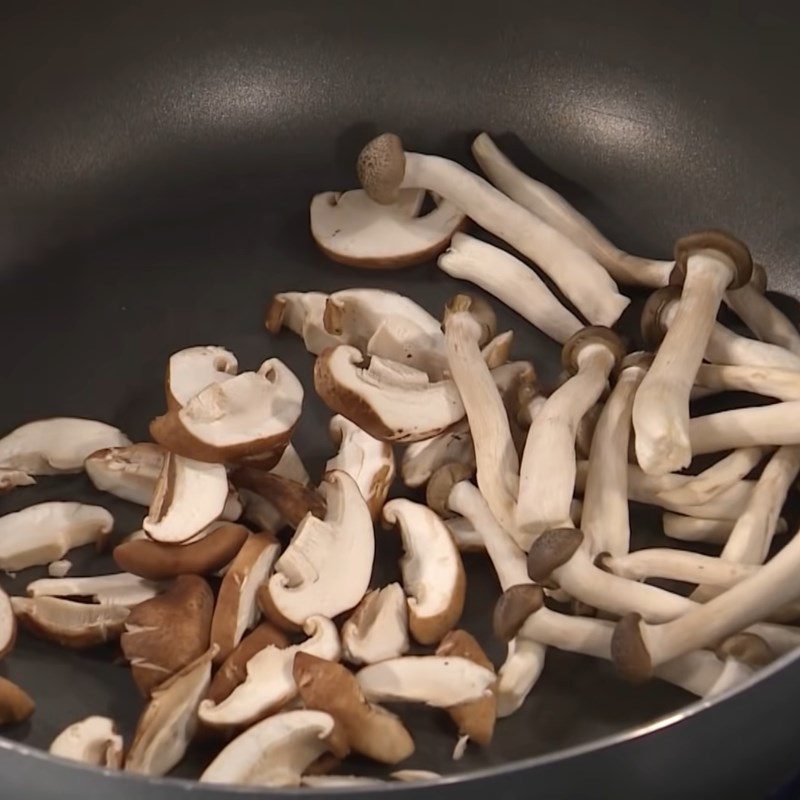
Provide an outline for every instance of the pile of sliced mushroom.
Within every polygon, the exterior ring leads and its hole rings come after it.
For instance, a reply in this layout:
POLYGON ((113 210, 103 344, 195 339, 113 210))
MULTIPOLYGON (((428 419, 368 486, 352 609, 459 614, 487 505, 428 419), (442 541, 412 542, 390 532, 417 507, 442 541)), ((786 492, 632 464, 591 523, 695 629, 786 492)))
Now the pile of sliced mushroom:
MULTIPOLYGON (((48 577, 28 580, 26 596, 0 595, 0 657, 12 657, 18 628, 63 648, 84 649, 117 642, 143 697, 141 718, 127 747, 113 719, 97 714, 74 720, 52 743, 51 754, 107 769, 163 776, 181 762, 197 736, 220 746, 199 780, 260 786, 350 786, 382 782, 347 771, 325 775, 351 753, 387 765, 387 779, 436 781, 436 772, 393 767, 410 758, 425 768, 401 704, 425 705, 449 724, 455 760, 471 748, 490 746, 495 731, 535 693, 549 647, 616 664, 621 677, 638 683, 656 677, 705 698, 741 685, 770 660, 800 645, 800 536, 785 542, 783 508, 800 472, 800 332, 765 294, 766 274, 741 241, 722 231, 702 231, 677 240, 674 259, 643 258, 619 250, 559 194, 520 170, 482 133, 472 150, 488 181, 449 160, 405 151, 398 137, 386 133, 366 145, 358 161, 359 190, 320 193, 310 202, 311 233, 331 259, 361 269, 395 269, 435 259, 443 273, 463 281, 444 309, 426 309, 399 293, 364 286, 333 292, 283 290, 270 300, 264 325, 274 336, 286 328, 315 358, 312 383, 331 413, 323 473, 312 478, 291 441, 304 401, 302 384, 288 366, 272 357, 250 372, 222 345, 199 345, 174 353, 166 364, 164 413, 149 424, 154 442, 134 442, 107 422, 61 417, 28 422, 0 439, 0 492, 21 499, 38 477, 85 472, 95 489, 141 507, 141 530, 112 541, 117 574, 72 575, 71 550, 108 545, 115 520, 101 504, 44 501, 0 517, 0 570, 47 568, 48 577), (495 311, 485 297, 467 294, 476 285, 561 345, 566 377, 550 393, 539 387, 529 354, 511 361, 514 331, 497 334, 495 311), (471 579, 461 552, 479 552, 497 575, 494 641, 479 642, 461 621, 471 579), (640 351, 614 329, 629 301, 616 284, 654 290, 644 307, 640 351), (645 548, 629 509, 633 501, 663 512, 663 542, 645 548), (401 551, 397 582, 381 585, 372 578, 376 555, 390 538, 401 551), (692 416, 694 398, 737 391, 738 406, 704 416, 692 416), (716 319, 727 305, 751 333, 735 332, 716 319), (530 261, 563 292, 572 307, 547 286, 530 261), (506 645, 504 663, 486 656, 506 645), (436 206, 421 214, 426 191, 436 206)), ((0 678, 0 724, 19 724, 35 710, 24 688, 0 678)))

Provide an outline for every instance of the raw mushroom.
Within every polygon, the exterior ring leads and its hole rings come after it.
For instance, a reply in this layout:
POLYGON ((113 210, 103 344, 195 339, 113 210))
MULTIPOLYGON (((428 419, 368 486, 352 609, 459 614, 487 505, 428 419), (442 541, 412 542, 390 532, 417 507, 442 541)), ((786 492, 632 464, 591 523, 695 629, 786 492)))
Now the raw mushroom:
POLYGON ((518 543, 527 550, 539 534, 555 525, 562 525, 569 521, 569 512, 575 484, 576 468, 575 442, 578 422, 603 393, 611 370, 624 358, 624 347, 618 336, 608 329, 591 327, 582 330, 566 343, 562 351, 562 362, 573 376, 551 395, 530 425, 521 465, 516 521, 519 532, 518 543))
POLYGON ((295 655, 299 652, 305 652, 332 661, 338 661, 341 655, 339 636, 335 624, 322 616, 312 616, 305 622, 304 629, 309 638, 298 644, 283 648, 275 645, 268 645, 256 652, 246 663, 246 677, 227 696, 220 700, 210 697, 202 702, 199 709, 200 720, 207 726, 217 730, 228 731, 246 727, 286 706, 298 693, 292 672, 295 655))
POLYGON ((334 415, 328 425, 333 440, 339 447, 338 453, 326 462, 325 471, 340 470, 345 472, 353 478, 366 502, 374 521, 379 515, 395 477, 395 462, 392 446, 375 438, 342 415, 334 415))
POLYGON ((134 681, 143 695, 148 696, 154 688, 198 657, 208 648, 212 615, 214 608, 214 596, 206 581, 195 575, 180 575, 166 592, 135 607, 128 618, 120 642, 123 653, 130 662, 134 681))
POLYGON ((241 640, 245 633, 257 623, 261 614, 257 601, 257 591, 268 579, 280 551, 280 544, 271 533, 250 534, 228 568, 219 589, 210 632, 210 641, 219 649, 214 663, 219 663, 228 657, 241 640))
POLYGON ((224 465, 206 463, 168 452, 165 456, 163 465, 149 511, 143 522, 143 527, 152 540, 169 544, 178 544, 188 541, 221 516, 228 496, 228 480, 224 465))
POLYGON ((375 547, 374 532, 369 510, 354 480, 345 472, 336 470, 326 474, 320 489, 327 503, 327 510, 324 520, 308 514, 298 526, 290 543, 275 564, 274 573, 259 594, 259 601, 267 616, 280 626, 301 627, 311 615, 321 615, 331 618, 353 608, 360 602, 367 590, 372 571, 375 547))
POLYGON ((403 543, 404 555, 401 561, 404 588, 408 596, 409 626, 412 636, 421 644, 434 644, 439 642, 447 632, 454 628, 462 614, 466 591, 466 579, 460 555, 447 528, 439 517, 426 506, 404 499, 394 499, 383 507, 383 521, 399 529, 403 543))
POLYGON ((429 706, 447 709, 460 704, 476 701, 488 696, 496 679, 494 672, 466 658, 455 656, 405 656, 401 658, 391 659, 364 667, 355 675, 367 700, 378 702, 401 702, 423 703, 429 706))
POLYGON ((18 487, 34 485, 36 483, 35 479, 23 471, 15 469, 9 469, 0 467, 0 495, 4 494, 18 487))
POLYGON ((118 770, 122 765, 123 757, 123 739, 117 732, 113 720, 100 716, 91 716, 70 725, 61 732, 52 742, 49 749, 50 754, 81 763, 118 770))
POLYGON ((428 770, 423 770, 408 769, 391 772, 390 777, 395 780, 402 782, 407 782, 411 783, 418 782, 434 782, 439 781, 443 778, 439 773, 428 770))
POLYGON ((402 143, 397 135, 385 133, 368 143, 359 156, 357 170, 360 183, 374 201, 384 204, 395 203, 401 188, 424 188, 451 201, 469 217, 486 230, 504 240, 543 269, 582 313, 594 324, 613 325, 629 303, 628 299, 618 293, 616 285, 600 264, 559 232, 517 204, 478 176, 452 161, 432 156, 404 152, 402 143))
POLYGON ((113 574, 87 577, 57 578, 42 578, 29 583, 25 589, 29 597, 38 597, 87 598, 102 605, 118 605, 130 608, 154 597, 162 591, 162 586, 129 573, 117 573, 113 574))
POLYGON ((326 192, 313 196, 310 208, 311 235, 323 252, 334 261, 356 267, 391 269, 422 263, 433 257, 446 247, 452 235, 465 224, 464 214, 450 202, 439 198, 434 210, 420 217, 419 212, 425 194, 424 190, 407 189, 400 192, 396 202, 390 205, 376 203, 362 189, 343 192, 326 192))
POLYGON ((348 788, 356 786, 369 786, 382 785, 387 782, 379 778, 353 775, 304 775, 301 779, 301 787, 318 788, 348 788))
POLYGON ((683 286, 676 314, 636 395, 633 410, 636 456, 645 472, 657 475, 688 466, 692 453, 689 437, 689 399, 696 375, 703 358, 724 292, 729 288, 737 288, 749 281, 752 270, 752 260, 746 245, 729 235, 718 231, 706 231, 679 239, 675 246, 676 264, 674 273, 683 286))
POLYGON ((209 685, 211 677, 211 661, 216 651, 211 648, 155 689, 147 706, 138 721, 133 742, 125 760, 125 771, 146 775, 163 776, 180 762, 193 738, 197 727, 197 708, 209 685))
POLYGON ((756 670, 774 661, 775 655, 764 641, 755 635, 745 633, 731 636, 715 649, 719 658, 723 660, 725 665, 719 678, 704 696, 708 697, 720 694, 750 679, 756 670))
POLYGON ((497 701, 497 718, 504 718, 514 713, 520 708, 538 680, 544 667, 545 647, 541 643, 522 637, 517 637, 509 641, 506 659, 498 671, 498 679, 495 690, 497 701))
POLYGON ((414 754, 414 742, 410 734, 398 717, 366 699, 355 676, 345 666, 299 651, 294 657, 293 676, 299 692, 299 696, 305 707, 330 714, 344 735, 350 748, 358 753, 381 763, 396 764, 414 754))
POLYGON ((61 598, 43 596, 34 598, 18 597, 11 597, 11 605, 19 623, 36 635, 69 648, 78 649, 99 645, 117 639, 120 635, 131 612, 126 606, 93 604, 73 601, 61 598))
POLYGON ((314 488, 270 472, 250 467, 240 467, 231 474, 231 479, 235 486, 243 488, 258 494, 273 506, 281 519, 291 526, 296 528, 308 513, 321 517, 325 515, 325 503, 323 497, 314 488))
POLYGON ((405 594, 399 583, 392 583, 382 588, 369 591, 344 624, 341 631, 344 658, 352 664, 368 664, 400 656, 407 652, 410 647, 408 629, 408 612, 405 594))
POLYGON ((279 359, 269 359, 263 363, 257 372, 244 372, 221 384, 212 384, 198 393, 182 409, 172 410, 151 422, 150 433, 157 442, 172 451, 189 458, 215 463, 246 461, 249 465, 270 468, 277 462, 288 443, 301 412, 303 389, 295 375, 279 359))
POLYGON ((779 446, 800 444, 800 401, 790 401, 764 406, 738 408, 693 418, 689 424, 689 436, 692 452, 696 455, 752 446, 779 446))
POLYGON ((509 361, 512 347, 514 340, 514 332, 510 330, 496 335, 486 344, 481 348, 481 355, 489 368, 494 369, 505 364, 509 361))
POLYGON ((199 782, 272 787, 299 787, 303 772, 318 758, 329 751, 342 758, 347 752, 344 738, 330 714, 312 710, 297 710, 286 712, 264 720, 241 734, 223 749, 201 775, 199 782))
POLYGON ((665 535, 678 540, 704 542, 714 544, 724 544, 727 540, 735 523, 734 520, 707 519, 697 518, 671 512, 665 512, 662 517, 662 524, 665 535))
POLYGON ((0 469, 18 470, 30 475, 47 475, 80 472, 87 456, 99 449, 104 448, 130 445, 130 440, 118 429, 98 421, 66 417, 56 417, 36 421, 23 425, 0 439, 0 469))
POLYGON ((589 545, 594 553, 605 552, 618 556, 628 553, 630 543, 630 530, 628 500, 628 455, 632 410, 635 394, 652 360, 651 354, 639 352, 627 356, 622 360, 615 385, 598 419, 591 442, 580 524, 589 539, 589 545))
POLYGON ((32 566, 45 565, 64 556, 70 549, 93 543, 100 549, 113 529, 113 518, 109 512, 100 507, 74 502, 59 502, 53 501, 38 504, 19 511, 0 517, 0 569, 8 571, 21 570, 32 566))
POLYGON ((495 246, 463 233, 456 233, 449 247, 439 258, 437 262, 440 269, 450 276, 471 282, 491 294, 555 341, 563 343, 583 327, 582 323, 562 304, 535 272, 513 255, 495 246))
POLYGON ((294 446, 290 443, 286 447, 277 463, 270 471, 274 474, 304 485, 310 485, 310 477, 300 456, 294 446))
POLYGON ((238 364, 236 357, 227 349, 217 346, 195 346, 174 353, 169 359, 165 379, 166 400, 168 409, 179 409, 184 406, 202 390, 211 385, 225 382, 237 374, 238 364))
POLYGON ((143 578, 156 581, 168 579, 184 574, 210 574, 230 563, 242 547, 249 534, 247 528, 234 523, 224 523, 203 538, 180 546, 164 544, 147 539, 123 542, 113 549, 113 558, 119 567, 143 578))
POLYGON ((632 255, 621 250, 603 236, 597 228, 553 189, 522 172, 497 147, 487 133, 480 133, 473 142, 472 152, 482 170, 496 187, 517 203, 560 232, 602 265, 617 282, 628 285, 659 287, 667 284, 675 262, 654 260, 632 255))
POLYGON ((67 559, 59 559, 48 564, 47 569, 49 576, 55 578, 64 578, 69 572, 73 565, 71 561, 67 559))
POLYGON ((328 348, 342 343, 340 338, 327 332, 323 320, 328 295, 320 292, 285 292, 274 295, 267 310, 265 322, 265 326, 271 333, 277 334, 284 326, 302 338, 307 350, 314 355, 318 355, 328 348))
POLYGON ((426 503, 428 507, 445 520, 456 515, 449 505, 449 497, 453 486, 462 481, 468 481, 474 476, 475 470, 470 466, 457 463, 450 463, 439 467, 432 475, 426 486, 426 503))
POLYGON ((15 611, 12 605, 11 599, 0 586, 0 660, 12 650, 16 641, 17 625, 15 611))
POLYGON ((107 448, 93 452, 86 458, 84 466, 87 474, 96 488, 137 504, 149 506, 152 500, 156 485, 163 466, 166 451, 159 445, 147 442, 143 442, 127 446, 107 448))
POLYGON ((35 709, 35 702, 22 688, 4 677, 0 677, 0 726, 21 723, 30 717, 35 709))
POLYGON ((800 400, 800 371, 796 370, 744 365, 728 365, 702 364, 695 379, 695 386, 714 391, 740 391, 754 393, 784 401, 800 400))

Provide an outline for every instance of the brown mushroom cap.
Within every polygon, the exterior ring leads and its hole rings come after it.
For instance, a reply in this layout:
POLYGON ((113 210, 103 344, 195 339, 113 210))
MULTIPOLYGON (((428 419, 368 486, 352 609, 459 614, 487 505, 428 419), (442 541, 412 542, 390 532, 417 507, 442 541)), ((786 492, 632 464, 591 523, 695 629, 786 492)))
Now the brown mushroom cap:
POLYGON ((238 488, 244 488, 257 493, 273 504, 280 514, 292 528, 296 528, 308 512, 323 519, 327 510, 325 500, 317 490, 272 472, 250 467, 242 467, 230 474, 231 482, 238 488))
POLYGON ((209 645, 211 622, 214 606, 214 596, 207 582, 197 575, 183 575, 178 577, 167 591, 133 608, 126 622, 126 632, 121 635, 120 643, 124 654, 131 662, 133 678, 143 695, 148 696, 154 688, 204 653, 209 645))
POLYGON ((768 665, 776 658, 776 654, 768 644, 759 635, 743 632, 727 638, 715 650, 717 656, 724 660, 730 658, 744 663, 754 668, 758 668, 768 665))
POLYGON ((731 234, 721 230, 709 229, 684 236, 677 240, 674 251, 675 261, 675 266, 670 276, 670 283, 677 283, 682 285, 685 279, 687 263, 690 256, 701 250, 714 250, 720 252, 726 256, 733 262, 734 270, 728 289, 736 289, 742 287, 750 281, 753 269, 752 257, 746 244, 731 234))
POLYGON ((640 324, 641 333, 647 347, 655 352, 666 334, 666 327, 662 321, 662 316, 666 309, 674 302, 680 300, 681 290, 679 286, 667 286, 653 292, 647 300, 643 308, 640 324))
POLYGON ((443 318, 443 329, 447 324, 448 318, 457 313, 469 313, 479 326, 481 331, 478 341, 479 346, 483 346, 495 336, 497 329, 497 318, 492 306, 485 300, 478 296, 466 294, 458 294, 449 299, 445 306, 443 318))
POLYGON ((541 587, 533 584, 519 584, 509 588, 501 595, 496 604, 493 615, 493 630, 496 636, 503 642, 510 642, 517 634, 529 616, 539 610, 544 604, 544 594, 541 587))
POLYGON ((268 331, 273 334, 277 334, 281 331, 285 314, 286 306, 286 300, 278 295, 276 295, 269 300, 265 315, 265 326, 268 331))
POLYGON ((405 173, 405 153, 401 139, 396 134, 384 133, 371 140, 362 150, 358 158, 356 167, 358 179, 362 187, 374 201, 386 205, 396 203, 405 173))
POLYGON ((653 667, 650 656, 641 634, 640 624, 642 619, 641 614, 631 613, 622 617, 615 627, 611 643, 611 656, 619 674, 624 678, 633 683, 644 683, 652 677, 653 667))
POLYGON ((198 541, 183 545, 165 544, 145 539, 124 542, 113 549, 113 558, 121 569, 151 580, 162 580, 182 575, 192 574, 199 575, 213 573, 229 563, 238 553, 250 533, 243 525, 229 523, 220 526, 198 541))
POLYGON ((30 717, 35 709, 35 702, 22 688, 4 677, 0 677, 0 725, 4 725, 20 723, 30 717))
POLYGON ((636 351, 626 355, 622 360, 615 372, 615 378, 617 381, 625 370, 636 368, 644 370, 648 370, 652 364, 654 359, 654 353, 647 351, 636 351))
POLYGON ((382 763, 395 764, 409 757, 414 751, 413 739, 398 717, 367 701, 354 675, 344 666, 301 651, 294 656, 293 674, 301 699, 307 708, 323 711, 331 715, 344 733, 353 750, 382 763))
POLYGON ((471 479, 475 471, 474 465, 466 463, 452 462, 443 465, 433 472, 426 486, 426 505, 445 519, 454 515, 447 504, 453 486, 462 481, 471 479))
POLYGON ((602 326, 587 326, 578 331, 567 340, 563 346, 561 356, 562 365, 568 373, 574 375, 578 370, 578 361, 580 353, 584 348, 590 345, 601 345, 606 347, 615 359, 615 367, 619 365, 626 354, 626 348, 620 336, 609 328, 602 326))
POLYGON ((539 584, 545 584, 550 578, 553 571, 567 562, 582 544, 584 539, 584 533, 578 529, 570 528, 561 528, 547 531, 535 541, 528 554, 527 564, 529 577, 539 584))
POLYGON ((603 403, 596 403, 582 416, 577 426, 575 439, 576 451, 581 458, 585 459, 589 457, 596 427, 603 409, 603 403))
POLYGON ((762 295, 766 292, 768 284, 768 277, 765 267, 759 263, 754 263, 752 274, 750 281, 750 285, 762 295))

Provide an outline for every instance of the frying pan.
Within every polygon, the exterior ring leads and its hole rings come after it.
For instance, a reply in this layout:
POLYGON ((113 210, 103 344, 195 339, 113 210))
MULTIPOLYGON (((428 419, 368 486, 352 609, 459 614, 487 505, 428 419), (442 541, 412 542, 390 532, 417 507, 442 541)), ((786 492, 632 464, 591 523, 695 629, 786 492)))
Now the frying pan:
MULTIPOLYGON (((354 158, 366 139, 383 130, 396 130, 414 149, 468 161, 470 136, 488 129, 523 169, 550 183, 624 248, 665 258, 676 236, 710 224, 734 230, 769 267, 774 300, 797 320, 790 296, 800 294, 800 165, 797 112, 792 101, 800 74, 795 37, 800 9, 779 3, 541 0, 530 2, 229 2, 54 3, 5 0, 0 28, 0 336, 4 344, 0 430, 53 414, 95 417, 117 424, 132 437, 145 437, 147 420, 162 410, 161 374, 168 354, 187 345, 217 343, 231 348, 249 369, 270 354, 286 359, 306 385, 308 401, 295 442, 316 475, 331 450, 324 428, 328 414, 312 394, 310 356, 290 337, 269 338, 262 326, 262 308, 272 291, 369 285, 403 290, 436 314, 457 285, 430 265, 396 273, 365 274, 332 264, 316 251, 307 232, 307 204, 313 192, 354 186, 354 158)), ((751 685, 711 702, 695 702, 677 689, 656 683, 637 689, 621 684, 608 666, 551 651, 543 678, 522 711, 499 724, 494 746, 452 762, 452 732, 428 709, 404 711, 419 745, 411 766, 437 770, 449 777, 437 786, 394 785, 363 793, 410 797, 762 797, 789 778, 798 765, 800 664, 790 655, 762 672, 751 685)), ((64 726, 90 713, 110 714, 129 735, 141 705, 127 669, 113 663, 114 652, 70 653, 24 636, 0 669, 36 697, 39 709, 29 723, 4 731, 0 746, 0 797, 57 798, 234 798, 242 792, 187 783, 211 754, 199 748, 169 780, 145 780, 67 765, 40 752, 64 726)), ((100 501, 113 511, 121 534, 139 526, 141 510, 93 492, 82 476, 49 479, 0 499, 1 514, 47 499, 100 501)), ((471 586, 463 624, 501 657, 490 636, 487 610, 498 592, 487 566, 476 556, 467 563, 471 586)), ((557 348, 503 308, 500 323, 518 330, 516 353, 533 358, 545 382, 557 373, 557 348)), ((396 576, 397 537, 380 531, 376 582, 396 576)), ((633 517, 639 542, 658 542, 657 519, 639 508, 633 517)), ((78 550, 73 574, 102 573, 112 565, 78 550)), ((2 583, 20 592, 32 573, 2 583)))

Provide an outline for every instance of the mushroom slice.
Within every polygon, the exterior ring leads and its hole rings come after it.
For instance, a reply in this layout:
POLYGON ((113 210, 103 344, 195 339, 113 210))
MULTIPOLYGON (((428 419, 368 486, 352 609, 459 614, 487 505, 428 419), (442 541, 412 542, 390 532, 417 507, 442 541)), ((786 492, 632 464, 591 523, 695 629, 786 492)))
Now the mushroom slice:
POLYGON ((238 364, 236 357, 227 349, 217 346, 195 346, 178 351, 169 358, 165 380, 167 408, 178 409, 184 406, 201 391, 211 385, 225 382, 237 374, 238 364))
POLYGON ((15 611, 12 605, 11 599, 1 587, 0 590, 0 659, 12 650, 16 640, 17 626, 15 611))
POLYGON ((257 372, 244 372, 223 383, 212 384, 195 395, 184 407, 157 418, 150 425, 150 433, 158 443, 181 455, 207 462, 235 462, 247 459, 250 465, 268 468, 277 463, 290 438, 300 414, 303 397, 303 387, 290 369, 277 359, 269 359, 263 363, 257 372))
POLYGON ((333 440, 339 447, 338 453, 326 462, 325 471, 340 470, 345 472, 353 478, 366 502, 373 520, 377 518, 384 503, 395 476, 395 462, 392 446, 375 438, 342 415, 337 414, 330 420, 329 429, 333 440))
POLYGON ((613 325, 630 301, 618 293, 616 285, 605 270, 593 257, 576 246, 565 236, 497 190, 484 180, 458 164, 446 159, 404 151, 401 140, 396 135, 385 133, 368 143, 359 156, 357 168, 360 183, 374 201, 386 204, 395 203, 400 189, 407 188, 424 188, 451 201, 479 225, 504 240, 540 266, 555 282, 568 298, 594 324, 613 325))
POLYGON ((267 329, 274 334, 278 333, 284 326, 302 338, 307 350, 316 356, 326 349, 342 343, 340 338, 327 332, 323 320, 328 295, 320 292, 284 292, 274 295, 267 310, 265 324, 267 329))
POLYGON ((524 637, 516 637, 509 641, 506 659, 499 669, 496 687, 497 717, 504 718, 514 713, 520 708, 538 680, 544 667, 546 649, 545 645, 524 637))
POLYGON ((375 702, 404 702, 423 703, 432 707, 446 708, 479 700, 490 695, 496 679, 494 672, 469 659, 457 656, 404 656, 364 667, 355 675, 366 698, 375 702))
POLYGON ((398 717, 382 708, 367 701, 356 678, 346 667, 299 651, 294 658, 293 675, 302 701, 306 708, 322 711, 331 715, 341 729, 350 747, 356 752, 382 763, 395 764, 411 756, 414 751, 414 742, 410 734, 398 717))
POLYGON ((354 775, 304 775, 301 779, 301 786, 312 788, 348 788, 358 786, 369 786, 382 785, 387 782, 379 778, 354 775))
POLYGON ((55 578, 63 578, 68 574, 73 565, 71 561, 67 559, 59 559, 48 564, 47 569, 49 576, 55 578))
POLYGON ((16 724, 24 721, 32 715, 35 709, 35 702, 22 688, 4 677, 0 677, 0 725, 16 724))
POLYGON ((144 696, 148 696, 155 687, 200 656, 208 647, 214 599, 213 593, 205 580, 195 575, 183 575, 176 578, 171 587, 162 594, 135 607, 128 618, 120 644, 125 657, 130 661, 134 681, 144 696))
POLYGON ((601 264, 615 280, 622 284, 652 287, 661 287, 667 284, 675 262, 655 260, 632 255, 621 250, 603 236, 597 228, 552 188, 530 177, 513 164, 498 148, 487 133, 480 133, 473 142, 472 153, 482 170, 496 187, 517 203, 569 238, 574 244, 587 252, 601 264))
POLYGON ((210 464, 167 452, 149 510, 142 527, 153 540, 164 543, 179 544, 189 540, 218 518, 223 512, 228 494, 228 482, 225 467, 220 464, 210 464))
POLYGON ((296 528, 304 517, 309 513, 321 518, 325 513, 325 503, 323 498, 314 488, 270 472, 250 467, 240 467, 232 473, 231 479, 235 486, 244 488, 260 495, 273 505, 280 517, 292 527, 296 528))
POLYGON ((337 661, 342 655, 338 632, 333 622, 322 616, 312 616, 305 622, 304 629, 309 638, 299 644, 283 648, 273 645, 268 645, 257 652, 246 662, 246 677, 228 696, 216 703, 211 697, 200 704, 199 715, 202 722, 211 728, 227 731, 248 726, 283 707, 297 695, 297 688, 292 673, 294 659, 297 652, 306 652, 331 661, 337 661))
MULTIPOLYGON (((476 700, 452 706, 447 711, 456 724, 460 735, 474 741, 483 746, 488 746, 492 741, 497 713, 497 699, 493 692, 476 700)), ((483 667, 494 672, 494 667, 475 638, 466 631, 458 629, 449 632, 440 643, 436 651, 436 657, 456 656, 466 658, 483 667)))
POLYGON ((451 237, 465 222, 465 215, 450 202, 439 198, 435 210, 417 217, 424 190, 407 189, 399 193, 398 201, 390 205, 377 204, 362 189, 343 192, 325 192, 317 195, 311 200, 310 215, 312 237, 322 251, 335 261, 352 266, 383 269, 399 268, 425 262, 445 248, 451 237))
POLYGON ((471 282, 491 294, 555 341, 563 343, 583 327, 582 323, 562 304, 535 272, 513 255, 493 245, 462 233, 456 233, 449 247, 439 258, 437 262, 440 269, 450 276, 471 282))
POLYGON ((175 767, 183 757, 194 736, 197 726, 197 709, 209 685, 211 677, 211 662, 216 650, 212 647, 156 688, 147 706, 138 721, 132 744, 125 760, 125 771, 144 775, 163 776, 175 767))
POLYGON ((105 605, 84 603, 55 597, 44 596, 35 598, 11 597, 11 605, 18 620, 24 627, 39 637, 52 641, 69 648, 80 649, 106 643, 119 637, 123 630, 130 611, 127 607, 118 605, 105 605))
POLYGON ((86 459, 84 465, 87 474, 96 488, 137 504, 149 506, 163 465, 166 452, 161 446, 146 441, 128 446, 107 448, 93 452, 86 459))
POLYGON ((402 587, 396 582, 379 589, 373 590, 367 593, 361 602, 342 626, 342 646, 345 659, 354 664, 368 664, 400 656, 407 652, 410 646, 408 631, 408 612, 405 594, 402 587))
POLYGON ((448 463, 456 463, 475 468, 475 453, 468 421, 465 419, 453 426, 448 430, 434 437, 408 445, 403 455, 401 467, 402 478, 405 485, 414 488, 425 485, 436 470, 448 463))
POLYGON ((239 643, 247 630, 253 627, 261 616, 256 597, 259 588, 267 580, 280 550, 280 544, 271 533, 250 534, 226 572, 219 590, 210 633, 211 641, 219 649, 214 663, 223 662, 239 643))
POLYGON ((335 470, 327 474, 320 489, 327 503, 327 511, 324 520, 308 514, 300 524, 285 551, 275 564, 275 572, 260 593, 260 602, 265 612, 278 625, 301 626, 313 614, 331 618, 356 606, 366 593, 372 571, 375 545, 372 521, 369 510, 355 481, 345 472, 335 470))
POLYGON ((310 477, 306 468, 300 456, 294 446, 290 442, 283 452, 279 460, 270 471, 272 473, 281 477, 288 479, 306 486, 311 483, 310 477))
POLYGON ((423 770, 407 769, 405 770, 400 770, 390 773, 390 777, 394 780, 407 783, 424 782, 433 782, 442 780, 442 775, 436 772, 428 770, 423 770))
MULTIPOLYGON (((529 428, 520 470, 519 495, 516 510, 517 542, 527 551, 535 538, 548 528, 568 522, 575 485, 576 471, 575 445, 578 423, 603 392, 612 369, 621 362, 624 355, 624 345, 612 330, 591 326, 582 330, 568 341, 562 349, 562 363, 572 376, 549 397, 529 428)), ((491 509, 502 526, 504 521, 491 509)))
POLYGON ((53 578, 38 579, 28 584, 26 591, 29 597, 40 597, 85 598, 102 605, 118 605, 130 608, 154 597, 162 591, 162 587, 157 584, 130 573, 113 574, 87 577, 53 578))
POLYGON ((90 716, 65 728, 52 742, 49 749, 51 755, 91 765, 113 769, 118 769, 122 766, 123 754, 123 739, 117 732, 113 720, 100 716, 90 716))
POLYGON ((200 776, 200 782, 263 786, 287 787, 300 786, 302 773, 318 758, 329 751, 340 757, 346 754, 347 748, 333 718, 327 713, 311 710, 298 710, 283 713, 267 719, 250 728, 227 745, 200 776))
POLYGON ((11 571, 21 570, 32 566, 45 565, 64 556, 70 549, 94 542, 99 548, 113 530, 113 518, 109 512, 100 507, 74 502, 59 502, 53 501, 38 504, 19 511, 0 517, 0 569, 11 571))
POLYGON ((36 421, 23 425, 0 439, 0 468, 21 471, 29 475, 45 475, 80 472, 87 456, 102 448, 131 445, 130 440, 117 428, 98 421, 66 417, 56 417, 36 421))
POLYGON ((457 624, 463 611, 466 591, 466 579, 460 555, 447 528, 440 518, 426 506, 404 499, 394 499, 383 507, 383 521, 399 528, 405 552, 400 564, 403 577, 403 584, 408 596, 409 626, 412 635, 420 644, 436 644, 457 624))
POLYGON ((0 467, 0 495, 4 494, 18 487, 33 485, 36 483, 35 479, 23 471, 16 469, 8 469, 0 467))
POLYGON ((113 549, 113 558, 119 567, 137 576, 154 581, 164 580, 184 574, 211 574, 230 563, 242 547, 249 534, 247 528, 234 523, 223 523, 201 539, 179 546, 164 544, 147 539, 123 542, 113 549))

